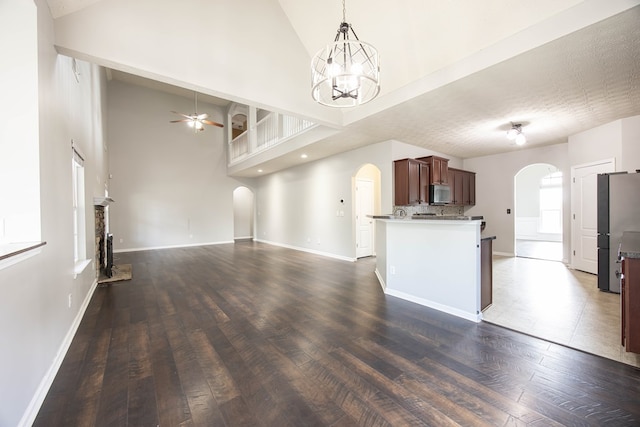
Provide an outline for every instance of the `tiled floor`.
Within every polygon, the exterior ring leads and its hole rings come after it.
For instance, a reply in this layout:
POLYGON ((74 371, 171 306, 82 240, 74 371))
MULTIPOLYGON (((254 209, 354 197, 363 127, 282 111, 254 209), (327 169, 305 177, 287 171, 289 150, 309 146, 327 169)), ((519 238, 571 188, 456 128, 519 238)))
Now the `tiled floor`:
POLYGON ((522 257, 562 261, 563 257, 563 251, 562 242, 541 241, 537 241, 517 239, 516 242, 516 252, 517 256, 522 257))
POLYGON ((596 276, 568 268, 560 262, 526 258, 494 256, 493 285, 493 304, 482 313, 484 320, 560 344, 640 367, 640 355, 625 352, 620 343, 620 298, 618 294, 604 293, 597 289, 596 276))

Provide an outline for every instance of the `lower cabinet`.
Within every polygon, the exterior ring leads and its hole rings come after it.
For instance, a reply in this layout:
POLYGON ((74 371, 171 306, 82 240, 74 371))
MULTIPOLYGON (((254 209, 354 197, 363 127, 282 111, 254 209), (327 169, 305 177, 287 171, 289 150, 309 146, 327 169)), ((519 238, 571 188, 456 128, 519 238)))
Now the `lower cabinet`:
POLYGON ((481 240, 481 310, 483 311, 492 304, 492 245, 493 238, 485 238, 481 240))
POLYGON ((627 352, 640 353, 640 259, 636 258, 623 258, 622 263, 621 295, 622 301, 621 307, 622 311, 622 345, 625 346, 627 352))

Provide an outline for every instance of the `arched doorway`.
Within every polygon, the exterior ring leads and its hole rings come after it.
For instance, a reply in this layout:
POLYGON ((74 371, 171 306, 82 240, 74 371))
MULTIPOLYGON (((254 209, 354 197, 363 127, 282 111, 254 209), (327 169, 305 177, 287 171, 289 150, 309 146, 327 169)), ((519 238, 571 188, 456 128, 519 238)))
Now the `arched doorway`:
POLYGON ((354 182, 355 204, 355 215, 354 222, 356 253, 356 258, 361 258, 375 255, 375 222, 367 215, 371 215, 380 213, 381 197, 381 174, 379 168, 372 164, 365 164, 357 171, 354 182))
POLYGON ((563 178, 562 172, 556 167, 550 164, 532 164, 520 170, 515 177, 515 248, 516 256, 559 261, 563 261, 563 241, 562 218, 563 196, 562 192, 563 178))
POLYGON ((253 240, 254 236, 254 195, 252 191, 246 187, 242 186, 235 189, 233 193, 234 232, 234 241, 240 241, 253 240))

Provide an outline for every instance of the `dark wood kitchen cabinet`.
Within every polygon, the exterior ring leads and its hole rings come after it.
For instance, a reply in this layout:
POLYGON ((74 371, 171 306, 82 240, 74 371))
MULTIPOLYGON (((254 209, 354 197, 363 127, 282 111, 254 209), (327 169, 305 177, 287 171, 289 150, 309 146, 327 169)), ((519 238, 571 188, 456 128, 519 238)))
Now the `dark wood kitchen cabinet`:
POLYGON ((621 294, 622 304, 621 303, 622 317, 622 345, 625 346, 627 352, 640 353, 640 259, 636 258, 623 258, 622 263, 621 294))
POLYGON ((493 262, 492 255, 492 244, 495 239, 495 236, 481 238, 481 311, 483 311, 492 304, 492 281, 493 275, 492 268, 493 262))
POLYGON ((473 172, 466 171, 453 168, 448 168, 449 185, 451 192, 451 205, 462 206, 471 206, 475 205, 475 173, 473 172))
POLYGON ((394 162, 394 197, 396 206, 404 206, 420 204, 429 202, 429 164, 415 159, 402 159, 394 162))
POLYGON ((416 160, 422 161, 428 164, 430 169, 429 184, 443 184, 445 185, 449 183, 448 165, 449 159, 444 158, 436 156, 428 156, 419 158, 416 160))

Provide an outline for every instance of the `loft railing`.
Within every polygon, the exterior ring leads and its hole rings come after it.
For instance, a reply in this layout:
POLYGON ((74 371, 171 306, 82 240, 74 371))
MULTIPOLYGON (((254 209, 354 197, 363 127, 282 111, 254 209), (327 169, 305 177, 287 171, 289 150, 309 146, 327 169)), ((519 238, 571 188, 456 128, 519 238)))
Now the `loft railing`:
POLYGON ((257 122, 255 129, 255 143, 252 137, 251 130, 248 130, 232 140, 229 144, 229 164, 232 164, 252 155, 275 146, 294 136, 306 131, 314 125, 311 121, 272 112, 257 122))
POLYGON ((279 114, 271 113, 259 121, 256 126, 257 136, 256 146, 260 149, 264 149, 272 146, 277 145, 279 137, 279 114))
POLYGON ((229 153, 230 159, 234 159, 238 160, 244 157, 246 157, 249 151, 249 131, 246 131, 234 138, 229 145, 229 153))

